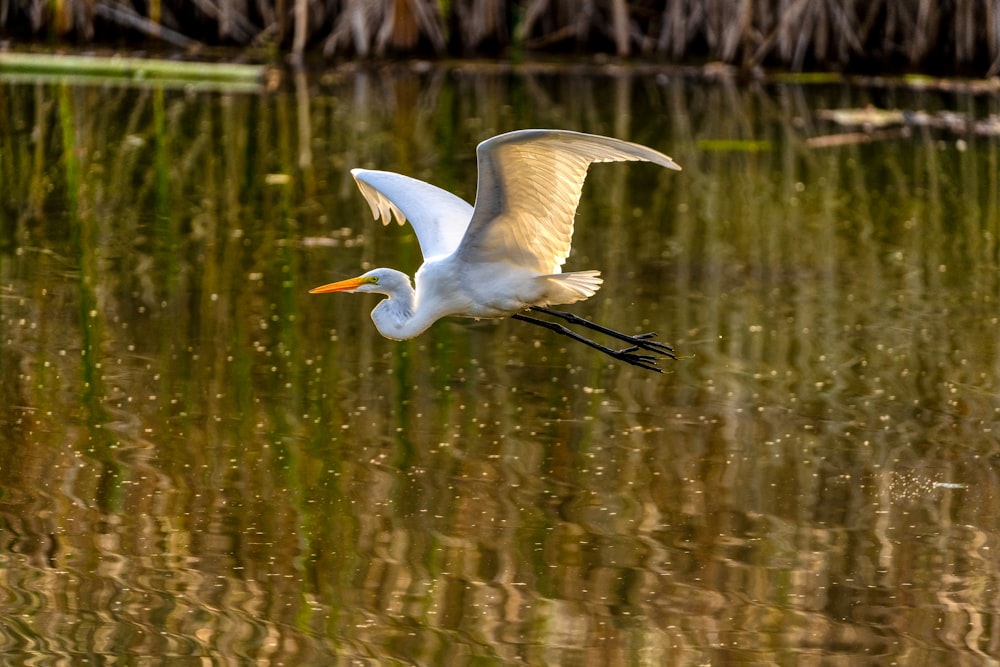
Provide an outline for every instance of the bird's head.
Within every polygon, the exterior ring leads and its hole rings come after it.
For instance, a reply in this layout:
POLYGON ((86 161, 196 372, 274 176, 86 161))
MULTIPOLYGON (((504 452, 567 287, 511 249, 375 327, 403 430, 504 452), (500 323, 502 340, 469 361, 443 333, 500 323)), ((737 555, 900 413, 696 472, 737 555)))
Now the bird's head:
POLYGON ((378 268, 369 271, 357 277, 348 279, 314 288, 310 290, 311 294, 331 293, 335 292, 356 293, 378 293, 392 296, 408 287, 412 290, 409 278, 404 273, 390 269, 378 268))

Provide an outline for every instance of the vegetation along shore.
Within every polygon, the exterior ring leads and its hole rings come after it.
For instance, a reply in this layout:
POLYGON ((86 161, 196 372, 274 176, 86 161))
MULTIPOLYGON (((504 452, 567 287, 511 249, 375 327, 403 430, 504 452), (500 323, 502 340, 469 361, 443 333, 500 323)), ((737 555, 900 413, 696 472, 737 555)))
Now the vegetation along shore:
POLYGON ((514 58, 537 52, 572 55, 600 53, 623 57, 639 57, 668 62, 721 62, 745 68, 772 67, 795 70, 814 69, 902 71, 989 76, 1000 75, 1000 3, 983 0, 959 0, 947 3, 921 0, 327 0, 323 2, 301 0, 8 0, 0 13, 0 39, 5 50, 27 43, 150 47, 151 43, 192 53, 217 45, 253 49, 266 57, 317 58, 365 57, 500 56, 514 58))

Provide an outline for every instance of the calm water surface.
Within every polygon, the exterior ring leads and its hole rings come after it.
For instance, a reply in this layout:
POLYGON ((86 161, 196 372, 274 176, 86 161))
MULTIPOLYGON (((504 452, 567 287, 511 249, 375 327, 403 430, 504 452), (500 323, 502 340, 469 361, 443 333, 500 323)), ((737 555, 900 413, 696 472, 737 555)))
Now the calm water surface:
POLYGON ((865 107, 963 113, 966 120, 997 118, 1000 97, 885 87, 754 85, 627 72, 482 71, 405 68, 311 76, 269 93, 0 81, 0 648, 6 664, 337 664, 720 665, 993 664, 1000 656, 1000 141, 962 127, 876 128, 878 141, 859 142, 821 112, 865 107), (474 198, 476 142, 503 131, 534 126, 561 127, 628 138, 667 152, 685 168, 679 174, 643 164, 596 165, 590 172, 568 269, 602 269, 606 286, 573 311, 630 332, 657 330, 682 356, 663 376, 627 366, 523 323, 444 320, 416 340, 397 344, 378 337, 368 316, 376 296, 306 294, 308 288, 382 265, 414 271, 421 257, 408 228, 375 224, 347 171, 356 165, 404 172, 474 198))

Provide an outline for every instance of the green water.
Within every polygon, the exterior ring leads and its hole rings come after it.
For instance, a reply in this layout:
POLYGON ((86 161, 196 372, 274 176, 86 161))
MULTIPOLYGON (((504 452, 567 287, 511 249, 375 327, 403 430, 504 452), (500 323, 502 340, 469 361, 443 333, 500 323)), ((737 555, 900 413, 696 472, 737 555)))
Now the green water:
POLYGON ((824 145, 815 138, 857 131, 828 121, 821 110, 866 107, 963 113, 971 120, 997 116, 997 96, 828 85, 740 85, 637 72, 400 67, 314 75, 259 94, 17 81, 0 82, 0 641, 5 664, 520 664, 545 665, 860 664, 983 664, 1000 657, 1000 272, 1000 141, 971 129, 919 126, 824 145), (379 337, 368 316, 378 296, 307 294, 309 288, 383 265, 414 272, 420 251, 408 228, 376 224, 347 170, 357 166, 400 171, 474 199, 476 143, 495 134, 522 127, 559 127, 627 138, 672 155, 684 172, 640 164, 595 165, 581 201, 569 269, 601 269, 605 287, 572 311, 631 333, 656 330, 681 356, 657 376, 523 323, 443 320, 417 339, 399 344, 379 337))

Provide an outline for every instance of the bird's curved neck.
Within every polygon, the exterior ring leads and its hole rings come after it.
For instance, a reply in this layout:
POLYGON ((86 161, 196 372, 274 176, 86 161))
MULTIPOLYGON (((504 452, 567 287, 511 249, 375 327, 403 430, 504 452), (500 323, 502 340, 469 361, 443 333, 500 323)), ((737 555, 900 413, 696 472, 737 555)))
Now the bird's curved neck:
POLYGON ((377 305, 371 314, 373 322, 378 330, 384 337, 396 340, 403 340, 415 337, 428 328, 433 321, 423 322, 424 318, 419 317, 417 306, 416 292, 408 282, 396 289, 377 305))

